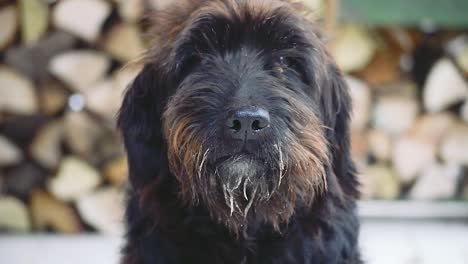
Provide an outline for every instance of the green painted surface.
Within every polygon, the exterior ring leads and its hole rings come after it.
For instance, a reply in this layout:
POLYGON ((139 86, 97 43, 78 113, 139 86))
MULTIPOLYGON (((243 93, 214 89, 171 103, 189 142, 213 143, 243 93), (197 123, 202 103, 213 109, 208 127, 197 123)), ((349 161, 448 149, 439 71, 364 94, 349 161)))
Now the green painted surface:
POLYGON ((372 25, 393 25, 416 26, 421 25, 422 21, 428 21, 440 27, 445 27, 468 28, 468 0, 341 0, 341 12, 340 16, 343 21, 362 23, 372 25))

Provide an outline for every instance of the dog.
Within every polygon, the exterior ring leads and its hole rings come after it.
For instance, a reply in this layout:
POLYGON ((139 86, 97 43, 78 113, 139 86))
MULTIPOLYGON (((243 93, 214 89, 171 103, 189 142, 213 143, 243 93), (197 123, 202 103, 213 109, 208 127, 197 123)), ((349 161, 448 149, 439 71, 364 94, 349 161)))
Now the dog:
POLYGON ((323 35, 313 24, 305 19, 298 4, 279 0, 181 0, 155 16, 154 42, 141 61, 144 66, 125 94, 118 119, 118 125, 123 137, 128 157, 130 183, 126 213, 127 233, 122 259, 122 264, 188 264, 192 263, 261 264, 353 264, 362 263, 358 246, 359 221, 356 215, 356 200, 359 195, 355 169, 350 153, 348 125, 351 111, 348 89, 341 73, 327 51, 323 35))

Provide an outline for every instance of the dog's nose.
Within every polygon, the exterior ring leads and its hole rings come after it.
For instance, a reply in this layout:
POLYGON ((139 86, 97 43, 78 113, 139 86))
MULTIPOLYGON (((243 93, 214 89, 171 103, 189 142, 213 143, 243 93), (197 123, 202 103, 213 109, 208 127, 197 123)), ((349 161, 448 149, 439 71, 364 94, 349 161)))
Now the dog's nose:
POLYGON ((227 123, 228 130, 231 137, 235 139, 246 140, 255 140, 266 128, 270 126, 270 118, 269 113, 265 109, 259 108, 249 108, 247 109, 242 109, 235 112, 232 116, 228 118, 227 123))

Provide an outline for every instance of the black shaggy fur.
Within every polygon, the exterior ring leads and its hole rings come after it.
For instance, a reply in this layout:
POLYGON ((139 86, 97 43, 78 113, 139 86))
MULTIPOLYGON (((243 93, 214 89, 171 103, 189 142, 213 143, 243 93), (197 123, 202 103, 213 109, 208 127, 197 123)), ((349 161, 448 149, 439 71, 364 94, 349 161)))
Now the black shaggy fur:
POLYGON ((122 264, 188 264, 192 263, 305 264, 361 264, 357 242, 359 225, 355 212, 355 201, 358 195, 354 165, 350 157, 348 123, 350 111, 350 99, 342 76, 328 54, 318 31, 300 15, 299 9, 288 1, 264 0, 179 0, 174 7, 156 15, 155 42, 143 61, 144 67, 125 95, 118 122, 123 135, 128 155, 131 187, 128 194, 127 217, 127 242, 123 252, 122 264), (234 140, 227 135, 225 123, 228 116, 238 109, 247 106, 261 107, 270 113, 272 123, 259 139, 249 143, 234 140))

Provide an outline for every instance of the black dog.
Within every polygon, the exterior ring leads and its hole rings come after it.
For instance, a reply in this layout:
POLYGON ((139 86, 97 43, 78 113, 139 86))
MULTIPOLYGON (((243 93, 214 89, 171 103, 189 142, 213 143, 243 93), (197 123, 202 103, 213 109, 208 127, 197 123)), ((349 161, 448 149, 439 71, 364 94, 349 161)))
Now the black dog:
POLYGON ((297 6, 286 1, 272 0, 193 0, 177 1, 178 5, 156 15, 155 42, 143 62, 145 66, 126 94, 119 118, 119 126, 123 134, 129 158, 131 188, 127 210, 128 233, 122 264, 160 263, 189 264, 254 263, 277 264, 320 263, 361 264, 357 242, 359 225, 355 212, 355 200, 358 196, 356 175, 349 151, 348 123, 350 111, 350 98, 341 74, 326 51, 319 33, 301 16, 297 6))

